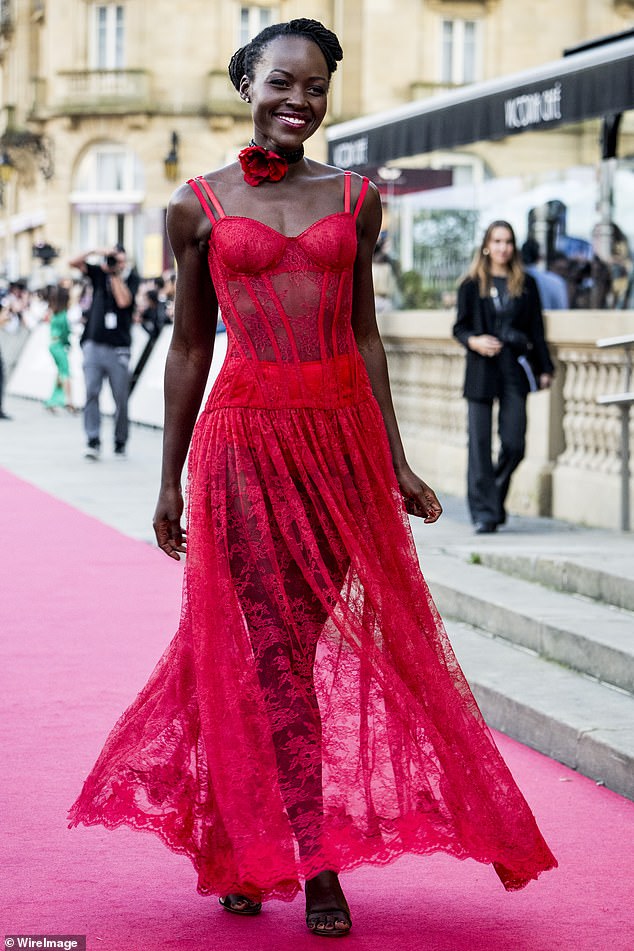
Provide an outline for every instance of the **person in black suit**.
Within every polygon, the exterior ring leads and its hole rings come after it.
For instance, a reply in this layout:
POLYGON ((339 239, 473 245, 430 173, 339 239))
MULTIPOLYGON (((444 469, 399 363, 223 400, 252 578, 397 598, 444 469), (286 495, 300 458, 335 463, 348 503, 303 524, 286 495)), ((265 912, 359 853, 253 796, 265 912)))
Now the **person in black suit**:
POLYGON ((492 533, 506 520, 505 503, 512 475, 524 456, 526 425, 526 397, 530 391, 550 386, 554 369, 545 338, 540 298, 534 278, 524 272, 511 225, 497 219, 489 225, 467 276, 460 285, 454 335, 467 351, 465 383, 463 394, 468 402, 468 503, 476 534, 492 533), (492 460, 492 409, 495 398, 499 404, 498 429, 501 447, 496 461, 492 460))

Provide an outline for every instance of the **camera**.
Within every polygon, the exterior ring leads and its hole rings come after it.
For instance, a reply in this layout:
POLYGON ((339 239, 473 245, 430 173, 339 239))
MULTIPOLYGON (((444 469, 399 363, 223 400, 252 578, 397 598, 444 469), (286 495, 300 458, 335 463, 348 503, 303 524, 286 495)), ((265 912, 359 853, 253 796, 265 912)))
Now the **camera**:
POLYGON ((105 260, 105 262, 108 268, 112 269, 116 267, 118 263, 118 257, 114 254, 107 254, 105 260))

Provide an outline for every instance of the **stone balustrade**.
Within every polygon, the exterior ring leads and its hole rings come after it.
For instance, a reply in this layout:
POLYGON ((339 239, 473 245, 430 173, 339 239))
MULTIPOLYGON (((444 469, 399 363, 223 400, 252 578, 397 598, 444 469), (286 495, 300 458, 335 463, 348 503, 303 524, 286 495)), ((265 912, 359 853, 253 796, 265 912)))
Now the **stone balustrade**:
POLYGON ((58 76, 60 85, 60 106, 68 113, 83 113, 91 110, 96 113, 106 111, 125 112, 131 108, 144 106, 149 107, 149 74, 146 70, 134 69, 129 70, 119 69, 112 70, 102 69, 92 70, 71 70, 60 72, 58 76))
MULTIPOLYGON (((616 529, 620 523, 620 415, 618 407, 597 405, 597 396, 623 391, 624 352, 617 349, 596 349, 596 339, 634 333, 634 311, 608 312, 570 311, 547 315, 547 333, 557 370, 552 389, 528 396, 529 416, 526 457, 513 478, 508 508, 511 513, 554 516, 571 522, 616 529)), ((465 352, 451 337, 453 313, 435 311, 383 313, 379 320, 389 362, 394 401, 410 464, 440 492, 463 496, 466 484, 466 404, 462 396, 465 352)), ((41 399, 52 387, 54 369, 48 353, 48 334, 44 326, 36 329, 8 381, 7 393, 41 399)), ((160 426, 162 417, 162 375, 169 328, 165 328, 131 400, 131 419, 160 426)), ((13 360, 8 333, 0 331, 7 372, 13 360)), ((74 372, 76 385, 81 386, 80 359, 78 353, 74 372)), ((220 345, 214 358, 218 366, 224 353, 220 345)))
MULTIPOLYGON (((597 405, 597 396, 623 390, 624 351, 596 349, 597 338, 634 333, 634 311, 559 311, 546 316, 547 335, 558 370, 551 390, 530 395, 526 458, 513 479, 508 511, 519 514, 547 515, 577 523, 612 528, 619 527, 620 474, 620 415, 617 407, 597 405)), ((379 323, 388 356, 395 405, 410 463, 439 491, 463 496, 466 482, 466 405, 461 395, 464 370, 464 350, 450 337, 454 313, 434 311, 382 313, 379 323)))

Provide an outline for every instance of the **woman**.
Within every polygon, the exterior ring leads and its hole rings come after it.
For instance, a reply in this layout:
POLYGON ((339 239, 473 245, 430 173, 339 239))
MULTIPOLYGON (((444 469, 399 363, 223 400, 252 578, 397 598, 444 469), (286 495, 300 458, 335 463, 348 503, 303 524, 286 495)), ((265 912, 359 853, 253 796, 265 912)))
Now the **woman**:
POLYGON ((512 474, 524 457, 526 425, 526 396, 532 390, 549 387, 552 379, 553 366, 545 340, 540 298, 534 278, 524 273, 513 230, 507 222, 497 220, 489 225, 467 276, 460 286, 454 335, 467 350, 464 395, 468 402, 468 503, 476 534, 490 534, 506 521, 505 502, 512 474), (499 404, 498 428, 500 448, 496 463, 492 459, 492 408, 495 398, 499 404))
POLYGON ((169 233, 179 266, 174 335, 167 363, 163 478, 154 522, 159 546, 172 558, 187 550, 182 626, 150 681, 113 733, 71 813, 72 823, 128 824, 155 830, 172 849, 188 853, 197 867, 199 892, 219 894, 225 909, 245 916, 258 913, 265 898, 292 899, 305 881, 306 922, 315 935, 347 935, 352 919, 336 873, 366 863, 382 864, 407 852, 445 851, 494 863, 507 888, 520 887, 555 862, 497 751, 456 663, 419 570, 405 508, 432 524, 442 512, 437 497, 406 463, 391 403, 385 359, 374 316, 371 264, 381 218, 379 195, 366 180, 304 158, 303 143, 324 121, 330 77, 343 53, 335 36, 314 20, 300 19, 267 28, 231 59, 230 76, 243 98, 251 103, 255 145, 243 151, 239 161, 178 188, 169 208, 169 233), (218 302, 227 326, 228 355, 190 443, 187 544, 179 480, 210 364, 218 302))
POLYGON ((69 362, 69 354, 71 334, 68 318, 69 291, 63 284, 50 288, 49 299, 50 327, 50 341, 49 350, 56 366, 57 375, 53 391, 51 395, 44 405, 50 412, 55 413, 58 407, 64 407, 70 412, 75 413, 75 408, 72 402, 69 362))

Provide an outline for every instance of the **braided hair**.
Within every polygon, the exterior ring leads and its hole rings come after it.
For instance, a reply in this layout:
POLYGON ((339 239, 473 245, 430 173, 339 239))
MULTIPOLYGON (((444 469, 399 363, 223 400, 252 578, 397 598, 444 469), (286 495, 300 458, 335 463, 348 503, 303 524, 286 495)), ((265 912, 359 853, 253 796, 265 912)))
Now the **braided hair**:
POLYGON ((234 53, 227 68, 233 86, 239 91, 242 78, 246 75, 252 81, 255 69, 266 46, 273 40, 281 36, 299 36, 313 41, 319 48, 324 56, 328 71, 329 78, 336 69, 338 63, 343 57, 343 51, 336 35, 316 20, 305 18, 298 18, 283 23, 273 24, 265 28, 246 45, 234 53))

